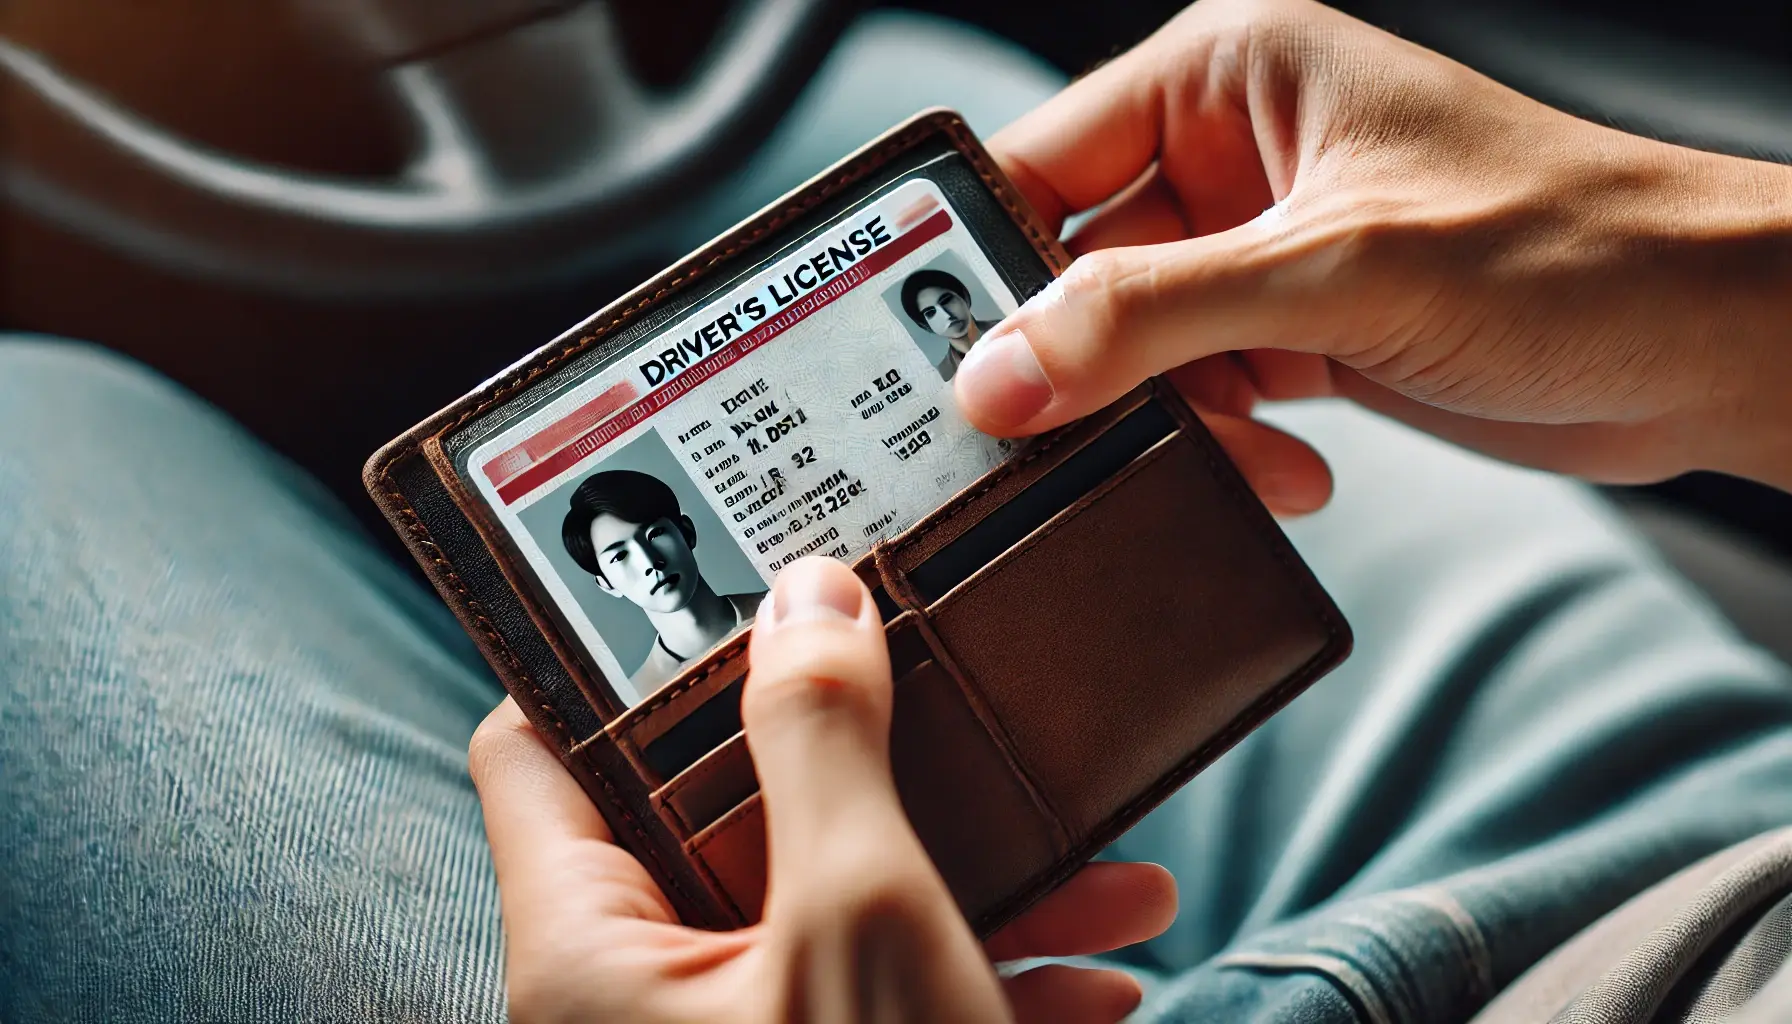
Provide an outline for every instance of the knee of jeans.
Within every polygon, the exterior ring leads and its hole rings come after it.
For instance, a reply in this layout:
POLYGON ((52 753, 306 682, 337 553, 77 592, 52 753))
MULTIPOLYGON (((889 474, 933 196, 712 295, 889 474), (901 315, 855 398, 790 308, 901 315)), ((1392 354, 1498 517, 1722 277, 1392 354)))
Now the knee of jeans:
POLYGON ((176 403, 183 399, 180 389, 147 366, 121 354, 92 343, 42 335, 0 332, 0 394, 8 397, 0 406, 0 418, 15 423, 18 416, 39 417, 78 412, 83 405, 125 392, 157 396, 176 403))
POLYGON ((174 460, 202 437, 208 443, 241 433, 228 419, 190 393, 143 364, 96 345, 35 335, 0 334, 0 473, 9 468, 35 474, 52 467, 65 471, 77 468, 96 469, 108 464, 138 466, 146 454, 163 453, 174 460))
POLYGON ((203 529, 220 505, 267 490, 264 482, 279 476, 267 452, 229 419, 148 367, 96 346, 33 336, 0 335, 0 535, 0 543, 80 526, 82 530, 135 535, 183 522, 188 530, 203 529))

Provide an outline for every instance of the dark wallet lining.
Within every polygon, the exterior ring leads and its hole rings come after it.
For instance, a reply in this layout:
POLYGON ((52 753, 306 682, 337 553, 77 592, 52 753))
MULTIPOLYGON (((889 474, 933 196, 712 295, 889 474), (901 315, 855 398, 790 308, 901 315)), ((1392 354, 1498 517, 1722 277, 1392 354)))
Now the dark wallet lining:
POLYGON ((908 572, 907 578, 924 602, 932 603, 1101 484, 1178 428, 1174 417, 1157 401, 1148 401, 1027 487, 1014 498, 988 513, 982 520, 908 572))
POLYGON ((641 753, 648 766, 663 780, 670 780, 743 729, 740 708, 744 679, 730 684, 647 746, 641 753))
MULTIPOLYGON (((909 572, 908 578, 925 601, 933 602, 1113 476, 1178 428, 1174 416, 1157 401, 1149 400, 909 572)), ((741 730, 740 702, 744 681, 735 681, 651 743, 641 753, 646 762, 662 781, 671 779, 741 730)), ((886 623, 901 612, 879 587, 873 592, 886 623)))

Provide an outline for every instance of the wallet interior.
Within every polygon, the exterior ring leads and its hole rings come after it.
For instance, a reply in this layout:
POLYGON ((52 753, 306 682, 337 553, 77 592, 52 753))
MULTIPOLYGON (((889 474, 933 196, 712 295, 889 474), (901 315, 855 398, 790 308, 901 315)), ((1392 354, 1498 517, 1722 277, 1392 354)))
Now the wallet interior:
MULTIPOLYGON (((1351 638, 1340 614, 1186 404, 1169 386, 1152 380, 1102 411, 1028 442, 1005 461, 853 565, 871 589, 886 625, 895 677, 892 764, 906 811, 962 909, 980 933, 992 931, 1046 891, 1346 654, 1351 638)), ((761 797, 741 727, 746 635, 734 637, 632 707, 624 706, 578 649, 466 484, 468 451, 675 315, 740 280, 757 258, 893 181, 926 176, 948 196, 1015 294, 1029 297, 1061 271, 1068 258, 954 114, 938 111, 899 128, 386 448, 367 465, 369 489, 534 723, 689 923, 732 928, 758 919, 765 898, 766 852, 761 797)))
MULTIPOLYGON (((1036 897, 1041 877, 1061 878, 1341 655, 1348 636, 1322 591, 1298 574, 1254 574, 1261 550, 1242 549, 1223 511, 1255 505, 1177 394, 1155 383, 1030 448, 855 565, 883 609, 896 682, 892 751, 897 784, 913 823, 968 917, 988 932, 1036 897), (1166 567, 1205 566, 1223 586, 1189 586, 1166 567), (1289 604, 1307 606, 1307 616, 1287 616, 1289 604)), ((608 725, 594 744, 618 754, 730 925, 758 919, 766 884, 764 818, 740 720, 745 644, 735 644, 608 725)))

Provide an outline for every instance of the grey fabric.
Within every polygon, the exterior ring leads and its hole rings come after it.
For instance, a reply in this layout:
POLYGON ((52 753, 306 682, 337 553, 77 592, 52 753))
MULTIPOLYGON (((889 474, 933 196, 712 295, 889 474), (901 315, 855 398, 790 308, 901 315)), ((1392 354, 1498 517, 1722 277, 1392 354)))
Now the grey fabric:
POLYGON ((1792 829, 1781 829, 1714 854, 1640 894, 1595 923, 1526 973, 1477 1016, 1471 1024, 1516 1024, 1552 1019, 1559 1024, 1713 1024, 1735 1021, 1738 1011, 1767 1012, 1777 1005, 1780 1013, 1763 1019, 1792 1020, 1792 987, 1776 983, 1792 947, 1792 829))
POLYGON ((1619 505, 1634 526, 1651 541, 1673 567, 1713 600, 1744 636, 1792 664, 1792 563, 1752 538, 1698 516, 1651 501, 1628 500, 1619 505))
POLYGON ((1782 969, 1769 980, 1767 984, 1747 1006, 1733 1018, 1732 1024, 1783 1024, 1792 1018, 1792 969, 1782 969))
POLYGON ((1302 696, 1119 841, 1113 855, 1165 863, 1181 883, 1181 914, 1166 935, 1122 955, 1152 983, 1144 1018, 1163 1021, 1446 1022, 1466 1020, 1523 971, 1616 906, 1697 859, 1792 821, 1792 684, 1784 665, 1742 642, 1593 492, 1564 479, 1502 465, 1332 402, 1269 409, 1277 425, 1314 442, 1333 467, 1338 492, 1327 510, 1284 527, 1356 628, 1359 647, 1346 665, 1302 696))
POLYGON ((1728 1024, 1778 974, 1787 967, 1788 952, 1792 952, 1792 896, 1782 896, 1748 927, 1734 947, 1716 946, 1669 998, 1656 1018, 1662 1024, 1728 1024))

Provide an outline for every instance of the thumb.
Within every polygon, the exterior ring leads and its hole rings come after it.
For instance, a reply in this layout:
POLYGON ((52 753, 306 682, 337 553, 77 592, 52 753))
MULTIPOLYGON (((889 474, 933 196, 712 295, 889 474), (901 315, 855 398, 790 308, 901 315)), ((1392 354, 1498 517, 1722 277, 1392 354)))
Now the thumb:
POLYGON ((775 996, 809 1019, 997 1020, 1007 1016, 994 975, 903 812, 890 769, 891 668, 876 607, 864 586, 846 566, 824 557, 796 561, 779 574, 770 597, 770 612, 755 623, 742 710, 747 739, 761 783, 770 861, 766 921, 770 928, 775 996))
POLYGON ((1101 408, 1148 377, 1216 353, 1258 348, 1324 352, 1331 338, 1349 336, 1339 319, 1342 266, 1324 236, 1290 220, 1280 205, 1259 218, 1226 232, 1166 243, 1105 249, 1082 255, 1058 278, 975 344, 955 375, 955 393, 964 415, 983 432, 1012 437, 1034 434, 1101 408))
POLYGON ((807 558, 792 563, 780 573, 767 602, 770 612, 754 622, 747 685, 740 710, 762 790, 774 872, 788 871, 839 830, 842 821, 880 818, 875 827, 907 830, 888 760, 891 719, 891 664, 876 606, 852 571, 830 558, 807 558))
POLYGON ((774 870, 781 874, 838 831, 844 821, 875 817, 877 827, 906 827, 892 779, 888 752, 891 714, 891 669, 878 614, 866 588, 846 566, 828 558, 805 558, 781 570, 751 638, 750 671, 742 706, 746 736, 761 784, 774 870))

